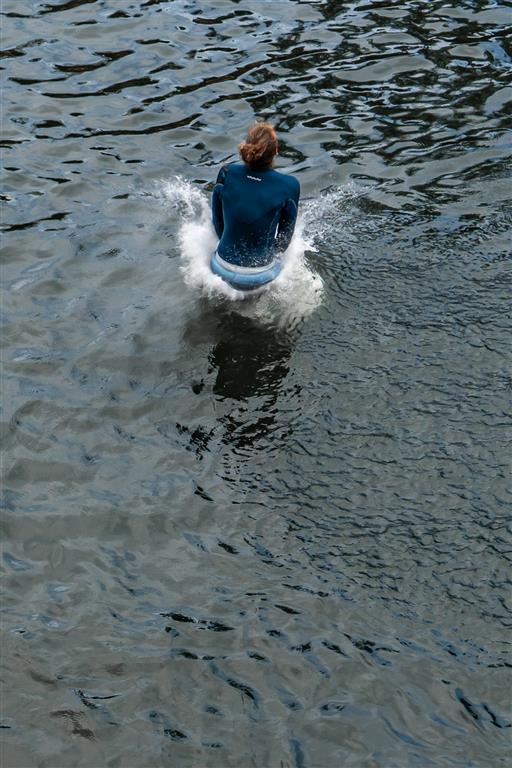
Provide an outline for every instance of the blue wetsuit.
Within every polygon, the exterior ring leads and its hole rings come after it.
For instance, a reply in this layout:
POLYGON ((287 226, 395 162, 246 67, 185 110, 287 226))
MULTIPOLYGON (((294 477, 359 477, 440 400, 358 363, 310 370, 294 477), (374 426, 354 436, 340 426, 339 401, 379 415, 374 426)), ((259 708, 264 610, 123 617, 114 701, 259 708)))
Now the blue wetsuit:
MULTIPOLYGON (((221 168, 212 195, 212 215, 214 227, 219 239, 217 253, 223 261, 236 268, 260 268, 272 265, 277 255, 285 251, 291 242, 296 222, 300 190, 299 182, 295 177, 280 173, 271 168, 263 170, 253 171, 244 163, 234 163, 221 168)), ((259 280, 261 284, 267 281, 259 280)))

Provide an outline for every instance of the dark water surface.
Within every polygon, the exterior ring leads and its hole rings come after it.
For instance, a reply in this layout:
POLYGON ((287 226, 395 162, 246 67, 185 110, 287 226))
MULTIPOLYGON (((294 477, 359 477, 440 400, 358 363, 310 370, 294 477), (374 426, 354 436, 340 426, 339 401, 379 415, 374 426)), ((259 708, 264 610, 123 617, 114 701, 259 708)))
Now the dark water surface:
POLYGON ((3 768, 209 766, 221 768, 505 767, 511 754, 509 445, 510 437, 510 133, 511 3, 473 0, 380 2, 116 0, 2 0, 3 42, 3 447, 3 768), (280 163, 299 176, 314 247, 304 254, 309 271, 323 280, 323 293, 314 312, 272 310, 203 295, 183 282, 179 236, 188 196, 175 206, 163 190, 179 174, 203 196, 255 116, 275 120, 282 140, 280 163))

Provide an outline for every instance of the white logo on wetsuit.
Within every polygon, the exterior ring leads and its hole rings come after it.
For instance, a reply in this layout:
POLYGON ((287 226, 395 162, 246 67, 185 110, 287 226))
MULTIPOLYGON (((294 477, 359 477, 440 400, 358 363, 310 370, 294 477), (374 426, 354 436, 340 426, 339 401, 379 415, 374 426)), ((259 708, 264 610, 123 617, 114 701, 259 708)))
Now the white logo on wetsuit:
POLYGON ((260 182, 263 180, 260 178, 249 175, 247 175, 247 178, 253 180, 260 182))

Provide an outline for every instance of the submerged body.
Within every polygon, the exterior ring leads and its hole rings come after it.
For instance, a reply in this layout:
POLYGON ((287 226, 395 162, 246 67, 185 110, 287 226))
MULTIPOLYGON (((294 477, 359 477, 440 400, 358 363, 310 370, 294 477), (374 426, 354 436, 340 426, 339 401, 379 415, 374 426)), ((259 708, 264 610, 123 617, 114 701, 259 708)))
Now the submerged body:
POLYGON ((212 270, 236 288, 249 289, 258 287, 274 279, 280 271, 279 255, 285 251, 290 243, 296 222, 300 192, 299 182, 292 176, 280 173, 271 168, 253 170, 244 163, 234 163, 220 169, 212 198, 212 219, 219 242, 216 253, 212 258, 212 270))

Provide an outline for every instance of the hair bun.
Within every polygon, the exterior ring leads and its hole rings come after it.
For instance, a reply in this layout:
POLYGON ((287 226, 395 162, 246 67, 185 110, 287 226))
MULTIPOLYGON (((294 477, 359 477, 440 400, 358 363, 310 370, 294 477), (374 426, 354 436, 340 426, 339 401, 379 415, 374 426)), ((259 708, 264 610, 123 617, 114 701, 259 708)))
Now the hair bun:
POLYGON ((247 137, 247 140, 239 145, 239 151, 243 161, 250 166, 253 170, 268 168, 272 163, 273 159, 277 152, 277 138, 274 127, 267 123, 256 123, 250 130, 247 137))

